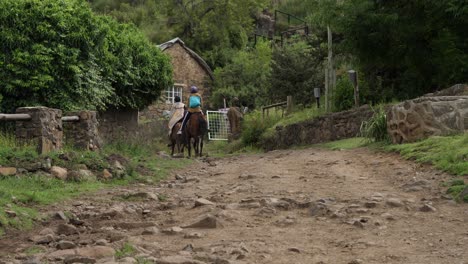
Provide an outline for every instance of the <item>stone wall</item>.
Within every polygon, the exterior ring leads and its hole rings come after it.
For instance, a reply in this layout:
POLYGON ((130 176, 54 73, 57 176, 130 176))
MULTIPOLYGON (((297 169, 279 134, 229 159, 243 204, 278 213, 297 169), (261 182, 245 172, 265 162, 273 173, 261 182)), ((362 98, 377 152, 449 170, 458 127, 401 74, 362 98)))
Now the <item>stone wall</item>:
POLYGON ((138 110, 130 109, 110 109, 103 112, 99 112, 97 117, 99 124, 98 128, 102 141, 106 143, 118 138, 124 138, 131 135, 135 134, 138 130, 138 110))
POLYGON ((263 139, 262 145, 267 150, 287 148, 293 146, 313 144, 354 137, 359 134, 361 123, 368 120, 373 115, 373 111, 367 106, 362 106, 362 107, 352 110, 337 113, 333 113, 310 120, 285 126, 278 126, 273 136, 263 139))
POLYGON ((426 94, 425 97, 444 96, 468 96, 468 85, 466 84, 456 84, 449 88, 432 93, 426 94))
POLYGON ((70 112, 65 115, 70 116, 79 116, 79 121, 64 122, 63 125, 64 129, 65 141, 71 144, 77 148, 88 150, 95 150, 99 149, 101 145, 101 141, 99 137, 97 115, 96 111, 80 111, 76 112, 70 112))
POLYGON ((61 120, 62 114, 61 110, 42 107, 23 107, 16 110, 16 114, 29 114, 32 119, 25 121, 16 121, 16 136, 19 141, 26 142, 32 142, 37 144, 38 153, 43 154, 47 153, 53 150, 57 150, 62 148, 63 129, 61 120))
POLYGON ((468 131, 468 96, 441 96, 439 97, 423 97, 401 103, 393 106, 387 114, 387 130, 392 139, 393 143, 401 143, 412 142, 432 136, 441 135, 448 135, 468 131))

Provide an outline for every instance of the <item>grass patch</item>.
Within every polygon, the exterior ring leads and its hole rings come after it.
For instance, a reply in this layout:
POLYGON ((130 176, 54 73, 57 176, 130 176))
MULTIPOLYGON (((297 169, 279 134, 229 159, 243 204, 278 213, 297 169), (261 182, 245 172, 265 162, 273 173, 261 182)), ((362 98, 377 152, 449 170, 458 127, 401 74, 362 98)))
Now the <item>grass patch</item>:
POLYGON ((335 141, 319 144, 315 145, 317 146, 330 149, 332 150, 351 149, 368 146, 369 145, 368 141, 364 138, 360 137, 355 137, 357 138, 352 138, 335 141))
POLYGON ((390 151, 395 151, 401 154, 405 158, 413 160, 422 163, 428 163, 433 165, 437 168, 455 175, 468 175, 468 135, 466 132, 465 134, 452 136, 442 137, 438 136, 429 138, 418 142, 398 145, 389 145, 384 147, 385 150, 390 151))
POLYGON ((23 252, 28 256, 35 255, 35 254, 44 253, 46 252, 46 249, 42 247, 38 246, 32 246, 28 248, 23 252))
POLYGON ((115 257, 119 259, 121 258, 128 257, 135 255, 136 251, 136 249, 129 243, 125 243, 120 249, 116 250, 115 257))
POLYGON ((468 203, 468 194, 464 194, 462 197, 462 193, 467 187, 468 189, 468 184, 465 184, 464 180, 462 179, 454 179, 448 184, 446 184, 450 187, 447 189, 447 193, 451 195, 455 200, 460 202, 464 202, 468 203))
POLYGON ((295 111, 288 115, 283 116, 278 112, 274 112, 276 113, 268 117, 273 121, 271 125, 269 125, 265 131, 265 137, 269 137, 275 134, 276 127, 281 126, 285 126, 298 123, 309 120, 313 119, 326 113, 325 108, 320 108, 312 107, 310 108, 306 108, 299 111, 295 111))
POLYGON ((0 235, 4 232, 4 228, 29 229, 39 217, 37 211, 39 207, 55 203, 104 188, 131 184, 143 181, 147 183, 156 183, 167 176, 171 170, 184 167, 193 161, 182 159, 168 159, 157 156, 157 152, 164 148, 159 146, 160 142, 156 140, 154 145, 140 145, 130 142, 118 142, 105 146, 103 150, 97 152, 77 150, 67 147, 60 151, 50 153, 46 155, 38 155, 34 147, 30 145, 19 145, 15 140, 14 136, 7 136, 0 133, 0 165, 22 168, 36 164, 40 167, 36 172, 13 176, 0 177, 0 235), (101 174, 104 168, 112 171, 112 156, 116 159, 121 159, 125 169, 124 173, 118 178, 103 182, 99 181, 64 181, 50 177, 42 165, 46 160, 50 160, 51 166, 58 166, 73 170, 84 165, 96 175, 101 174), (16 216, 7 215, 6 210, 15 212, 16 216))

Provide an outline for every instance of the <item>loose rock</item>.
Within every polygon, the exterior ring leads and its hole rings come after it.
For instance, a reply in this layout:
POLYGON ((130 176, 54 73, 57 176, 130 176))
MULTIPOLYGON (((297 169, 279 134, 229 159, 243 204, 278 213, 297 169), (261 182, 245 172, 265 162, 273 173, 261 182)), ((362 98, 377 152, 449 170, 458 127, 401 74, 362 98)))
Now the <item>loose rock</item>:
POLYGON ((57 229, 57 234, 60 235, 70 235, 77 234, 78 232, 77 228, 74 226, 67 224, 60 224, 57 229))
POLYGON ((434 212, 438 210, 434 207, 428 204, 426 204, 424 205, 418 209, 422 212, 434 212))
POLYGON ((96 260, 92 258, 81 256, 69 256, 64 259, 64 264, 80 263, 91 264, 96 263, 96 260))
POLYGON ((184 238, 189 239, 198 239, 203 237, 204 236, 200 233, 199 233, 193 232, 195 233, 189 233, 184 235, 184 238))
POLYGON ((16 174, 17 173, 17 169, 13 167, 0 167, 0 175, 3 176, 11 176, 16 174))
POLYGON ((159 233, 161 231, 156 227, 148 227, 150 228, 146 228, 142 233, 142 235, 154 235, 159 233))
POLYGON ((222 224, 215 216, 211 215, 208 214, 208 215, 202 217, 198 220, 188 225, 182 227, 186 228, 218 228, 223 226, 222 224))
POLYGON ((57 248, 62 250, 67 249, 72 249, 77 247, 76 244, 70 241, 68 241, 62 240, 57 243, 57 248))
POLYGON ((200 198, 196 200, 195 203, 195 207, 204 206, 211 205, 215 205, 214 203, 208 200, 203 198, 200 198))
POLYGON ((107 246, 93 246, 95 247, 81 248, 77 249, 78 256, 79 255, 96 259, 100 259, 109 257, 113 257, 116 251, 112 248, 107 246))
POLYGON ((401 207, 403 206, 403 202, 399 199, 395 198, 389 198, 386 202, 386 204, 392 207, 401 207))
POLYGON ((204 262, 180 256, 167 256, 169 257, 164 257, 156 261, 156 264, 207 264, 204 262))
POLYGON ((51 175, 58 179, 65 180, 67 179, 67 175, 68 173, 67 169, 56 166, 52 166, 50 169, 50 171, 51 175))
POLYGON ((178 234, 184 231, 183 230, 181 227, 175 226, 176 227, 172 227, 167 229, 162 230, 162 233, 172 235, 178 234))

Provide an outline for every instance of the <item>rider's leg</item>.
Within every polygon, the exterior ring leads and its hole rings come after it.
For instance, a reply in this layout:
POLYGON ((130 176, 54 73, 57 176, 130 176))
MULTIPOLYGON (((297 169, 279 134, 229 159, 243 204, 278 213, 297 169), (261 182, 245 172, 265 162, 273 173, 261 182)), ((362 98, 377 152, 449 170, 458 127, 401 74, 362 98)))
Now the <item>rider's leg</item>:
POLYGON ((177 133, 178 134, 182 134, 182 132, 186 125, 186 123, 190 115, 190 112, 187 112, 184 117, 183 122, 182 120, 182 125, 177 133))

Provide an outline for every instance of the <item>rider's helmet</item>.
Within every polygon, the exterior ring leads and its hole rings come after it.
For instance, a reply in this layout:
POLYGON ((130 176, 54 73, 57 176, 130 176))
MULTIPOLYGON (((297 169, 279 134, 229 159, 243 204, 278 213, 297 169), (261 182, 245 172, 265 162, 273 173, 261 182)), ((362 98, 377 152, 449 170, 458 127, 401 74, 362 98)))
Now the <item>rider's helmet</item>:
POLYGON ((190 93, 197 93, 198 92, 198 88, 195 86, 191 86, 190 91, 190 93))

